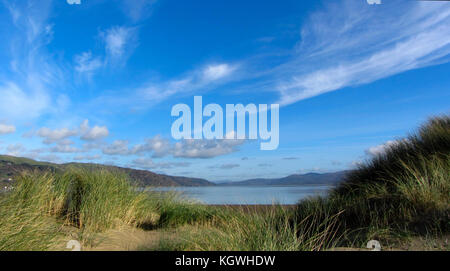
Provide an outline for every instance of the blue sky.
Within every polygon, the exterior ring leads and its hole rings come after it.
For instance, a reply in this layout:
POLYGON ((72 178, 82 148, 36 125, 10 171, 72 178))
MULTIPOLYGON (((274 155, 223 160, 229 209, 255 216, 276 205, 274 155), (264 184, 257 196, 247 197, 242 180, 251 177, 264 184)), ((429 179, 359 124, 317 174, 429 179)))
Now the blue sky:
POLYGON ((205 1, 138 0, 132 1, 81 0, 81 4, 70 5, 65 1, 14 1, 2 0, 0 6, 0 142, 0 153, 60 163, 75 161, 100 163, 145 169, 161 173, 199 177, 214 181, 237 180, 260 177, 279 177, 295 173, 336 171, 350 168, 382 150, 384 145, 407 134, 432 115, 450 112, 450 2, 382 1, 382 5, 368 5, 365 0, 343 1, 205 1), (261 152, 258 141, 201 140, 191 141, 173 141, 170 131, 174 119, 170 114, 172 106, 178 103, 185 103, 192 106, 195 94, 203 96, 203 104, 280 104, 280 142, 278 150, 261 152))

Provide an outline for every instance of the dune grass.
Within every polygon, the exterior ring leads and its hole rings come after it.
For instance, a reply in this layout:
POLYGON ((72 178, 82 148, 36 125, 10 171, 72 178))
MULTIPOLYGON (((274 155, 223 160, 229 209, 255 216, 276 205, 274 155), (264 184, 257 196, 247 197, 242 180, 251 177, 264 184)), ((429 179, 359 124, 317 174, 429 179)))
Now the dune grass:
POLYGON ((341 245, 352 246, 360 246, 369 240, 375 238, 385 240, 407 236, 442 235, 450 232, 450 118, 446 116, 431 118, 415 133, 386 147, 384 152, 361 165, 347 176, 346 181, 335 189, 325 198, 318 198, 306 200, 299 203, 297 213, 298 220, 314 217, 323 220, 340 213, 336 226, 336 233, 347 237, 342 239, 341 245))
POLYGON ((156 220, 156 203, 148 198, 147 194, 137 192, 129 183, 126 177, 116 172, 102 171, 89 171, 72 169, 63 174, 47 173, 36 172, 23 174, 19 177, 13 190, 0 199, 0 231, 3 233, 0 238, 0 250, 40 250, 49 249, 63 233, 63 227, 73 227, 79 230, 79 241, 86 242, 91 234, 123 226, 136 226, 156 220))
POLYGON ((213 219, 199 223, 189 225, 179 228, 175 237, 171 236, 162 240, 156 250, 180 250, 213 251, 219 250, 224 251, 277 251, 320 250, 333 247, 335 242, 338 238, 334 235, 333 230, 335 217, 330 218, 328 222, 311 223, 308 221, 300 221, 296 223, 294 210, 285 208, 282 206, 275 205, 263 212, 247 211, 244 209, 236 209, 228 207, 217 208, 213 219))

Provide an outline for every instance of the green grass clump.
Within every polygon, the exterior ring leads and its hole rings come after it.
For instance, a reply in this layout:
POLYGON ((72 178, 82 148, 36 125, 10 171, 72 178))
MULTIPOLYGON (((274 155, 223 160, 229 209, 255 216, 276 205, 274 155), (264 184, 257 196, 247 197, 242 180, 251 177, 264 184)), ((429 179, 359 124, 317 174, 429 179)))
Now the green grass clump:
POLYGON ((45 250, 51 248, 58 237, 62 235, 63 226, 74 227, 78 230, 80 241, 85 242, 93 234, 126 226, 132 226, 136 227, 142 224, 151 223, 157 219, 156 209, 157 205, 146 193, 137 192, 135 187, 131 186, 126 176, 116 172, 100 170, 94 171, 73 169, 61 174, 36 172, 32 173, 25 173, 18 177, 14 189, 0 199, 0 230, 2 234, 0 238, 0 250, 45 250))
POLYGON ((346 181, 332 191, 327 198, 310 199, 300 202, 298 206, 297 217, 301 220, 310 217, 317 217, 322 220, 339 213, 336 231, 347 236, 345 245, 350 245, 354 242, 376 238, 382 239, 402 235, 420 235, 449 233, 450 227, 450 120, 448 116, 432 118, 414 134, 387 147, 385 151, 354 170, 347 176, 346 181))
POLYGON ((227 208, 217 209, 214 218, 208 222, 200 225, 183 227, 178 231, 177 238, 173 238, 163 239, 157 249, 164 250, 233 251, 278 251, 319 250, 332 247, 335 239, 333 235, 333 222, 334 218, 330 218, 328 226, 321 223, 306 224, 309 221, 301 221, 295 224, 295 212, 292 210, 287 210, 281 206, 273 206, 267 211, 261 212, 238 210, 227 208))
POLYGON ((160 228, 165 227, 176 227, 181 226, 187 224, 194 224, 203 223, 211 220, 218 213, 214 207, 210 207, 191 200, 182 198, 180 194, 167 193, 163 197, 158 198, 158 208, 159 218, 158 222, 155 226, 160 228))
POLYGON ((22 178, 13 191, 3 195, 0 199, 0 250, 46 250, 53 246, 58 237, 59 226, 51 216, 51 212, 58 203, 56 201, 49 201, 50 188, 53 180, 50 175, 40 175, 35 182, 26 177, 22 178))
POLYGON ((102 170, 91 171, 81 170, 67 172, 56 179, 55 186, 55 190, 56 194, 64 197, 64 205, 58 213, 65 218, 66 223, 91 232, 99 232, 125 225, 130 226, 137 226, 152 220, 155 214, 155 206, 153 202, 149 200, 147 194, 137 192, 135 187, 131 186, 126 176, 117 172, 102 170))

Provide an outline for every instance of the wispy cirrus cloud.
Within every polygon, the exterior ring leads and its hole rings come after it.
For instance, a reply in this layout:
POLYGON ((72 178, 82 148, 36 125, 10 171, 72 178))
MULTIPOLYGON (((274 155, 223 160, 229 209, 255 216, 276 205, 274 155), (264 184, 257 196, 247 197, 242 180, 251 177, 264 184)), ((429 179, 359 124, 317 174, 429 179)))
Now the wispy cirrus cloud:
POLYGON ((123 59, 125 57, 129 56, 134 49, 136 45, 137 37, 136 28, 132 27, 119 26, 115 26, 108 29, 104 31, 100 34, 104 40, 106 53, 106 61, 115 63, 116 62, 123 59))
POLYGON ((98 33, 104 45, 104 52, 97 55, 95 55, 90 51, 86 51, 74 56, 74 68, 77 73, 86 75, 86 76, 91 77, 97 70, 110 66, 121 66, 125 65, 126 61, 132 54, 137 45, 138 28, 134 27, 114 26, 98 33))
POLYGON ((152 8, 155 3, 157 3, 157 0, 134 0, 132 1, 122 1, 121 0, 124 13, 133 21, 136 22, 143 19, 147 18, 151 15, 152 11, 152 8))
POLYGON ((91 74, 95 71, 103 66, 103 62, 100 57, 94 57, 90 51, 88 52, 84 52, 80 54, 75 56, 75 70, 79 73, 91 74))
POLYGON ((221 169, 226 170, 236 168, 241 166, 238 164, 228 163, 230 164, 225 164, 210 166, 207 168, 211 169, 221 169))
POLYGON ((362 1, 347 1, 342 3, 327 3, 325 9, 315 13, 305 22, 301 32, 301 41, 298 45, 291 61, 279 66, 275 70, 276 81, 275 88, 280 94, 279 103, 285 105, 346 87, 368 83, 409 70, 416 69, 449 61, 450 47, 450 5, 446 3, 437 3, 394 1, 374 6, 368 5, 362 1))
POLYGON ((43 1, 2 1, 1 3, 6 7, 9 12, 9 21, 5 19, 5 23, 15 31, 7 37, 4 37, 4 42, 8 43, 10 49, 8 74, 3 74, 0 78, 0 95, 2 98, 0 102, 0 114, 9 119, 17 119, 21 120, 37 118, 44 114, 58 111, 59 105, 58 100, 62 93, 53 93, 53 88, 60 85, 64 74, 63 70, 53 59, 52 55, 47 51, 46 46, 52 41, 53 35, 53 25, 49 22, 49 18, 51 10, 51 1, 45 0, 43 1))
POLYGON ((152 106, 175 96, 179 97, 189 95, 193 93, 206 92, 229 83, 229 82, 238 80, 241 75, 237 75, 241 68, 241 64, 221 63, 215 63, 207 65, 186 73, 182 76, 164 81, 156 81, 152 80, 141 85, 135 88, 123 90, 102 95, 92 101, 91 106, 95 107, 99 104, 112 106, 116 108, 131 108, 135 110, 147 109, 152 106), (125 90, 128 94, 126 97, 122 95, 125 90))

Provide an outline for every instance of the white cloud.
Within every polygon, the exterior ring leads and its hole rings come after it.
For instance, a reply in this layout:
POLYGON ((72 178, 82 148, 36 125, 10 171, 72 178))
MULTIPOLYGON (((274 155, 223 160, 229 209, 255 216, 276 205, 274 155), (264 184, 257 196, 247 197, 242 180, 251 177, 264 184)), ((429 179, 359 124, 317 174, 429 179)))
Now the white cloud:
POLYGON ((227 64, 220 64, 218 65, 210 65, 205 68, 203 72, 203 73, 205 80, 211 81, 220 79, 225 77, 232 73, 234 69, 234 68, 227 64))
POLYGON ((146 110, 151 106, 175 96, 188 95, 193 93, 206 92, 217 87, 219 87, 229 82, 236 80, 242 76, 237 76, 240 65, 234 64, 220 63, 222 64, 209 65, 189 72, 178 78, 173 79, 161 82, 148 82, 135 89, 127 89, 126 92, 131 93, 124 98, 123 91, 98 97, 91 105, 95 107, 100 104, 103 106, 108 105, 113 110, 117 108, 131 107, 135 110, 146 110))
POLYGON ((104 39, 106 52, 107 54, 107 58, 112 61, 116 61, 124 56, 129 55, 136 45, 136 29, 132 28, 120 26, 116 26, 118 27, 113 27, 107 30, 101 34, 104 39))
POLYGON ((210 158, 214 157, 228 154, 237 151, 237 147, 244 144, 245 140, 226 139, 220 140, 203 140, 187 139, 176 143, 173 150, 173 157, 194 158, 210 158))
POLYGON ((81 151, 81 150, 75 147, 68 145, 62 145, 58 144, 50 149, 51 152, 64 153, 76 153, 81 151))
POLYGON ((76 5, 80 5, 81 4, 81 0, 67 0, 67 3, 71 5, 76 4, 76 5))
MULTIPOLYGON (((89 125, 89 121, 86 119, 81 123, 79 128, 70 129, 66 128, 55 129, 53 130, 46 127, 39 129, 36 133, 39 137, 44 138, 43 143, 47 144, 51 144, 56 143, 61 146, 68 145, 72 145, 74 142, 68 139, 69 137, 80 136, 81 139, 87 141, 93 141, 101 139, 106 137, 110 134, 106 126, 95 126, 91 128, 89 125)), ((27 133, 27 136, 31 136, 31 134, 27 133)), ((64 148, 60 147, 58 148, 62 150, 64 148)))
POLYGON ((128 16, 135 22, 150 16, 152 6, 158 1, 156 0, 135 0, 131 1, 122 1, 124 9, 125 14, 128 16))
POLYGON ((223 165, 211 166, 207 168, 214 169, 231 169, 236 168, 241 166, 238 164, 221 164, 223 165))
POLYGON ((125 140, 116 140, 111 144, 103 148, 103 153, 109 155, 129 155, 130 153, 130 149, 129 151, 128 144, 129 142, 125 140))
POLYGON ((200 140, 190 139, 184 140, 171 144, 168 139, 165 139, 158 135, 153 138, 149 139, 148 138, 144 144, 139 144, 130 147, 128 140, 116 140, 113 143, 102 148, 103 153, 109 155, 133 155, 152 154, 153 157, 158 158, 170 155, 174 157, 187 158, 210 158, 231 153, 237 151, 239 146, 245 143, 245 140, 232 139, 234 134, 233 132, 226 135, 226 139, 218 140, 200 140))
POLYGON ((367 83, 399 73, 448 61, 450 52, 450 7, 447 3, 397 2, 386 3, 375 8, 366 4, 349 1, 344 3, 336 4, 328 4, 326 9, 313 14, 305 24, 302 30, 302 40, 297 49, 298 53, 293 60, 277 68, 278 76, 277 88, 281 97, 278 103, 285 104, 290 104, 300 100, 343 88, 367 83))
POLYGON ((401 143, 404 143, 408 141, 404 140, 400 141, 398 140, 391 140, 393 141, 388 141, 383 144, 378 145, 370 148, 367 150, 366 149, 366 154, 372 155, 373 156, 377 156, 385 153, 386 151, 387 150, 401 143))
POLYGON ((4 16, 5 26, 13 27, 13 31, 11 35, 3 37, 3 41, 10 49, 8 58, 3 60, 3 63, 10 63, 9 67, 0 79, 0 95, 2 98, 0 104, 0 115, 11 119, 30 120, 58 109, 58 104, 54 104, 51 97, 57 97, 52 92, 62 80, 63 74, 62 69, 53 62, 53 56, 47 52, 46 47, 52 40, 53 36, 53 26, 48 23, 52 3, 48 0, 40 1, 4 1, 2 2, 10 12, 12 24, 8 25, 7 15, 4 16))
POLYGON ((51 103, 50 97, 46 91, 38 89, 35 84, 29 92, 25 91, 14 82, 8 82, 2 85, 0 81, 0 115, 10 119, 32 119, 38 117, 49 110, 51 103))
POLYGON ((130 152, 134 154, 137 154, 147 152, 151 152, 153 153, 153 157, 163 157, 167 155, 171 152, 171 146, 169 140, 165 139, 164 139, 160 136, 158 135, 153 138, 149 139, 147 139, 145 143, 134 146, 130 152))
POLYGON ((16 131, 16 127, 12 125, 1 124, 0 122, 0 135, 5 134, 10 134, 15 132, 16 131))
POLYGON ((82 124, 80 126, 81 139, 83 140, 90 141, 101 139, 106 137, 110 134, 106 126, 95 126, 91 128, 89 126, 89 122, 88 120, 84 120, 82 124))
POLYGON ((89 74, 102 67, 103 63, 101 59, 98 57, 93 57, 91 52, 84 52, 79 55, 75 56, 75 64, 76 62, 75 70, 80 73, 85 73, 89 74))
POLYGON ((51 144, 67 138, 73 136, 77 135, 78 132, 75 130, 71 130, 67 128, 58 129, 52 130, 46 127, 43 127, 37 131, 37 135, 40 137, 44 138, 44 143, 47 144, 51 144))

